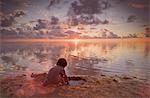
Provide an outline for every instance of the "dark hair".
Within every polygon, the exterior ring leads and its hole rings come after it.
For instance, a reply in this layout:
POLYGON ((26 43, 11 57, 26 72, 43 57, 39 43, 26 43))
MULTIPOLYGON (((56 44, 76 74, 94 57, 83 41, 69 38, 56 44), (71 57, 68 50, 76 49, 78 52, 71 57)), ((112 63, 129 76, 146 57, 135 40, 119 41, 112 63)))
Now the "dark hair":
POLYGON ((67 65, 67 63, 66 59, 62 58, 61 58, 57 61, 57 65, 64 67, 68 66, 67 65))

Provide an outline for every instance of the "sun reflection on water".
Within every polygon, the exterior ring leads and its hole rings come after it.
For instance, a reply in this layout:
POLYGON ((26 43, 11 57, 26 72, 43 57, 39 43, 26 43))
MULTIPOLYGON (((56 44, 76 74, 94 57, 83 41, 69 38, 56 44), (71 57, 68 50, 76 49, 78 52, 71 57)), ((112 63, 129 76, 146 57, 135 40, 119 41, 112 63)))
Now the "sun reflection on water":
POLYGON ((135 40, 128 42, 120 40, 110 40, 112 41, 99 40, 94 42, 93 40, 84 40, 79 38, 75 38, 73 39, 66 39, 65 41, 61 41, 37 43, 26 43, 2 44, 2 50, 0 54, 0 72, 2 72, 6 73, 12 71, 18 71, 16 72, 23 71, 27 72, 31 71, 42 72, 47 72, 56 62, 59 57, 63 57, 66 58, 69 64, 67 71, 70 74, 84 74, 91 75, 98 74, 101 72, 118 74, 119 73, 136 75, 145 77, 146 79, 149 75, 150 53, 150 46, 149 41, 135 41, 135 40))

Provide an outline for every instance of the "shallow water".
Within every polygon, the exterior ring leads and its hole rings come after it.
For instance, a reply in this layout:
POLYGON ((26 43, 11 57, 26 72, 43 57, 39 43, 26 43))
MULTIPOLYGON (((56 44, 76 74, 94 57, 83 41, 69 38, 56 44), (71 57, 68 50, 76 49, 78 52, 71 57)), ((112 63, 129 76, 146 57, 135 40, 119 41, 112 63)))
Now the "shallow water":
POLYGON ((38 73, 47 72, 50 68, 54 66, 57 61, 58 57, 64 57, 68 60, 68 65, 66 69, 65 69, 68 75, 90 75, 94 76, 102 74, 117 75, 126 75, 140 77, 138 78, 150 79, 150 43, 149 39, 143 41, 143 40, 122 40, 121 39, 115 40, 111 39, 113 40, 106 41, 108 40, 86 41, 72 41, 68 42, 64 41, 60 42, 37 42, 39 43, 27 42, 6 43, 2 42, 1 44, 0 59, 0 76, 19 74, 21 73, 30 74, 33 72, 38 73))
POLYGON ((76 86, 81 85, 86 81, 81 80, 77 81, 73 80, 70 80, 69 83, 70 86, 76 86))

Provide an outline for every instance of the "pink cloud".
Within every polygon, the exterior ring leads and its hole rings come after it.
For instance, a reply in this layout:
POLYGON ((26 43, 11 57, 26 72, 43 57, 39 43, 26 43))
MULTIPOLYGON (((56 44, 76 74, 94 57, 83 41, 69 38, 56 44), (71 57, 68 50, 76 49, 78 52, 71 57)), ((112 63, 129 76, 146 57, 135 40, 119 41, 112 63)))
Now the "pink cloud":
POLYGON ((131 2, 133 3, 128 3, 129 6, 134 8, 143 9, 148 8, 148 5, 141 3, 135 3, 131 2))

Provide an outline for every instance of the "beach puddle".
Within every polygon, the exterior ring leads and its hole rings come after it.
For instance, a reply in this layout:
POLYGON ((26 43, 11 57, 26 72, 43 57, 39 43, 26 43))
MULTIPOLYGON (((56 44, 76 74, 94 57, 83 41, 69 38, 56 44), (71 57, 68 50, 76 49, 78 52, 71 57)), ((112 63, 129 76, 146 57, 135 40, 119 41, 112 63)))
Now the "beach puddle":
MULTIPOLYGON (((70 76, 68 77, 69 81, 69 86, 78 86, 83 84, 87 81, 85 79, 79 76, 70 76)), ((34 80, 35 81, 39 81, 40 82, 44 81, 47 74, 45 73, 37 74, 33 74, 32 72, 31 76, 34 80)))
POLYGON ((72 86, 78 86, 83 85, 86 81, 86 80, 80 77, 71 76, 73 77, 68 77, 69 79, 69 85, 72 86))

